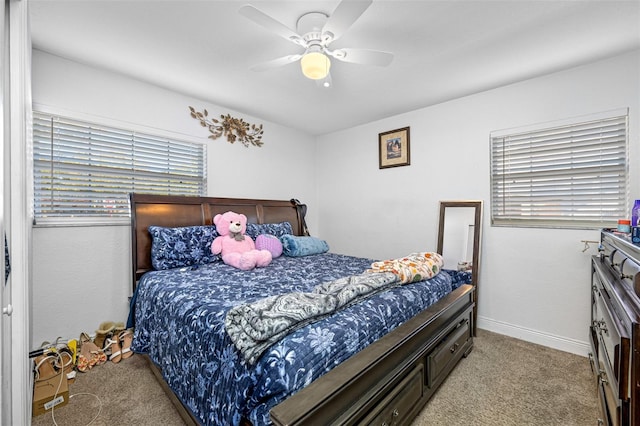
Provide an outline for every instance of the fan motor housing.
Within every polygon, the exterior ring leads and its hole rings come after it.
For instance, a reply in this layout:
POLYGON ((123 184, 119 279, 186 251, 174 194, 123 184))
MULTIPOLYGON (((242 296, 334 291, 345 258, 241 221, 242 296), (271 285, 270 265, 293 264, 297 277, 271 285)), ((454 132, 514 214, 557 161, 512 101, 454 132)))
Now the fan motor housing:
POLYGON ((321 32, 329 16, 321 12, 310 12, 301 16, 298 20, 296 26, 298 34, 302 35, 304 40, 308 43, 312 41, 319 41, 323 38, 321 32))

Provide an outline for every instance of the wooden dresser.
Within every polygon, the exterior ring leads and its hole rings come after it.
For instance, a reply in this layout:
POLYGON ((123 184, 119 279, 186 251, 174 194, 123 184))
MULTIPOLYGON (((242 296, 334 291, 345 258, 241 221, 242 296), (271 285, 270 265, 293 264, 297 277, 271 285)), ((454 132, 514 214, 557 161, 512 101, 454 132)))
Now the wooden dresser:
POLYGON ((623 235, 608 231, 602 231, 599 255, 592 258, 592 276, 590 341, 592 351, 590 357, 598 391, 601 411, 597 424, 627 426, 640 425, 640 246, 632 244, 629 238, 623 235))

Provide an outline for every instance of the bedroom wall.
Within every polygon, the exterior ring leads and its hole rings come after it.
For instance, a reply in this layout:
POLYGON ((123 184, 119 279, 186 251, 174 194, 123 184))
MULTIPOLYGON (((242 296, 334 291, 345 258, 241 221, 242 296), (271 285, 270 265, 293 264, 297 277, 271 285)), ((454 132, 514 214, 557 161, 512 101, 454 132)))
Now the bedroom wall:
MULTIPOLYGON (((208 196, 283 199, 297 198, 309 205, 308 223, 315 230, 317 221, 314 149, 315 139, 300 132, 199 100, 106 71, 93 68, 39 51, 33 50, 33 104, 61 114, 90 119, 97 116, 113 124, 130 125, 141 130, 166 132, 208 144, 208 196), (208 132, 189 116, 188 105, 198 109, 207 108, 210 114, 230 113, 252 122, 264 124, 264 146, 246 148, 238 143, 232 145, 221 139, 214 141, 207 139, 208 132)), ((36 348, 44 341, 51 341, 58 337, 77 338, 82 331, 93 333, 101 322, 109 320, 125 321, 128 314, 128 297, 130 293, 130 226, 93 226, 89 227, 34 227, 33 232, 33 285, 31 345, 36 348)))
MULTIPOLYGON (((595 247, 583 253, 581 240, 598 240, 598 231, 559 230, 491 227, 489 211, 489 131, 548 121, 624 107, 630 107, 631 199, 640 198, 640 147, 638 136, 640 51, 381 120, 314 139, 298 132, 265 121, 265 147, 256 150, 219 141, 208 142, 195 121, 185 112, 188 105, 207 107, 211 113, 234 112, 147 84, 56 57, 36 50, 33 59, 33 102, 80 117, 84 113, 202 138, 209 148, 209 195, 242 197, 285 198, 296 197, 309 204, 309 225, 312 233, 326 239, 334 252, 377 258, 395 257, 412 251, 435 249, 439 200, 478 199, 485 201, 480 277, 479 327, 577 353, 586 354, 589 317, 589 257, 596 252, 595 247), (379 170, 377 146, 378 133, 411 125, 411 166, 379 170), (232 187, 216 184, 238 174, 238 169, 228 159, 239 155, 252 172, 247 178, 243 172, 232 187)), ((34 228, 33 260, 32 347, 58 336, 75 337, 82 331, 93 332, 102 320, 125 320, 130 289, 129 230, 127 226, 34 228)), ((262 121, 242 115, 248 120, 262 121)))
POLYGON ((629 127, 631 200, 640 198, 640 142, 639 138, 640 52, 636 51, 606 60, 499 88, 320 137, 317 144, 318 163, 327 166, 319 168, 318 181, 319 228, 314 231, 329 241, 332 251, 375 258, 393 258, 415 251, 436 250, 439 201, 461 199, 484 200, 484 207, 479 299, 479 327, 583 355, 588 353, 587 332, 590 319, 590 256, 596 253, 597 245, 583 253, 584 240, 599 240, 599 232, 594 230, 574 230, 490 227, 490 210, 489 133, 495 130, 551 121, 625 107, 629 107, 629 127), (378 165, 378 133, 410 125, 411 166, 379 170, 378 165))

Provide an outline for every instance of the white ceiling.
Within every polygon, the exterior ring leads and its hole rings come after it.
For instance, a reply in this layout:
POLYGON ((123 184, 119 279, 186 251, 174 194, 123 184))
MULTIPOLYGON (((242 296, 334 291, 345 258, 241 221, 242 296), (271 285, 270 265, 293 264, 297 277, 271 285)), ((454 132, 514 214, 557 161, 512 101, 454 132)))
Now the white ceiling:
POLYGON ((248 2, 294 30, 298 18, 306 12, 317 11, 331 15, 339 1, 277 1, 255 0, 230 1, 104 0, 30 0, 32 39, 35 48, 77 61, 128 75, 203 100, 202 109, 212 103, 316 135, 327 133, 593 61, 640 48, 640 1, 540 1, 424 1, 376 0, 332 47, 368 48, 395 53, 394 61, 386 68, 332 61, 333 88, 324 89, 302 76, 298 62, 263 72, 249 71, 251 65, 290 54, 303 52, 301 48, 238 14, 238 9, 248 2))

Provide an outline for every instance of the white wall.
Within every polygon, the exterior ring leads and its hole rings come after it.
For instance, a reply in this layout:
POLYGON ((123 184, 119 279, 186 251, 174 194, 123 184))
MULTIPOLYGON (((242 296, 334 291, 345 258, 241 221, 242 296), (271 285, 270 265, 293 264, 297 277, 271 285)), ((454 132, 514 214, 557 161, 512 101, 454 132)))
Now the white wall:
MULTIPOLYGON (((583 253, 581 239, 598 240, 598 231, 559 230, 491 227, 489 209, 489 133, 494 130, 527 125, 625 107, 630 108, 631 199, 640 198, 640 144, 638 139, 640 51, 607 60, 482 93, 319 137, 317 142, 303 134, 265 121, 265 146, 258 149, 229 144, 221 140, 207 142, 198 123, 188 116, 187 106, 206 107, 213 114, 235 112, 156 87, 35 51, 33 65, 33 97, 35 103, 79 114, 84 113, 202 138, 209 147, 209 195, 218 196, 273 198, 297 198, 309 204, 309 224, 313 233, 329 241, 332 251, 375 258, 395 257, 413 251, 435 249, 439 200, 478 199, 485 201, 480 279, 479 327, 577 353, 586 354, 589 317, 589 260, 595 249, 583 253), (378 170, 378 133, 406 126, 411 126, 411 166, 378 170), (237 169, 236 160, 246 164, 245 170, 237 169)), ((58 336, 75 337, 82 331, 92 332, 104 320, 125 320, 128 310, 126 299, 130 292, 129 227, 34 228, 32 345, 58 336)), ((264 122, 256 118, 239 115, 251 122, 264 122)))
POLYGON ((562 119, 625 107, 629 108, 631 200, 640 198, 640 142, 638 136, 640 88, 640 51, 470 96, 320 137, 317 145, 320 218, 318 232, 329 241, 333 252, 376 258, 397 257, 413 251, 435 250, 436 243, 439 200, 471 199, 484 201, 484 210, 479 299, 479 327, 580 354, 588 353, 587 335, 590 311, 590 256, 596 253, 596 246, 584 253, 582 240, 599 240, 598 231, 549 229, 501 228, 490 226, 490 190, 489 137, 490 131, 562 119), (411 166, 379 170, 378 165, 378 133, 410 125, 411 166))
MULTIPOLYGON (((158 130, 207 144, 208 166, 208 192, 209 196, 284 199, 297 198, 309 205, 308 225, 313 229, 317 227, 317 200, 315 179, 314 138, 281 126, 115 74, 86 66, 35 50, 33 56, 33 104, 73 117, 90 119, 96 116, 113 123, 128 125, 150 131, 158 130), (208 132, 189 115, 189 105, 199 110, 207 108, 211 115, 230 113, 252 123, 264 123, 264 146, 246 148, 238 143, 232 145, 222 138, 214 141, 207 139, 208 132)), ((33 231, 33 288, 31 346, 35 347, 56 337, 77 338, 82 331, 93 333, 102 321, 125 321, 128 314, 128 297, 131 291, 130 230, 129 226, 104 226, 100 227, 36 227, 33 231)))

